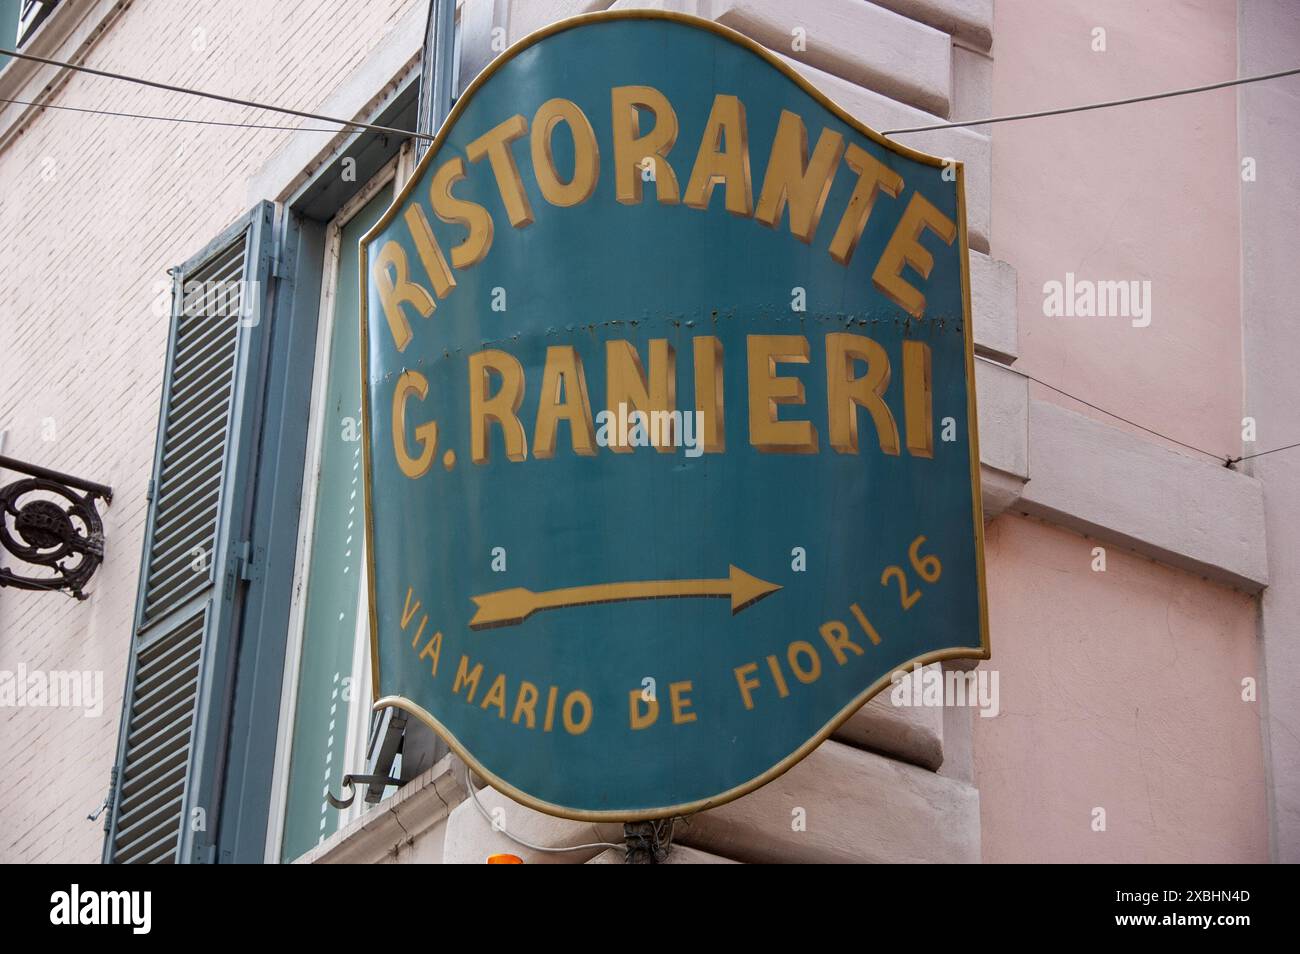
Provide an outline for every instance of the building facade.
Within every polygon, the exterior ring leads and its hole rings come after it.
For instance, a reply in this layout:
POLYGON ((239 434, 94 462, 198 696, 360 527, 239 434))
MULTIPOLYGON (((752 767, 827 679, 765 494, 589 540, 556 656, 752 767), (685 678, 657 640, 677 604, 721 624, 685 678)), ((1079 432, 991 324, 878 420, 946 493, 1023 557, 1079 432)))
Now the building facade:
MULTIPOLYGON (((464 767, 424 728, 371 722, 360 528, 357 244, 416 168, 417 142, 403 135, 269 112, 69 69, 66 63, 395 130, 416 129, 428 4, 422 0, 260 3, 69 0, 3 7, 31 59, 0 60, 0 455, 112 486, 103 516, 105 557, 80 601, 58 591, 0 590, 0 763, 0 861, 480 862, 499 852, 536 862, 621 862, 624 829, 543 816, 487 788, 470 800, 464 767), (343 785, 402 737, 400 757, 378 765, 403 783, 343 785)), ((888 691, 873 699, 804 761, 759 790, 675 825, 670 862, 1255 862, 1300 860, 1300 653, 1291 637, 1300 616, 1300 458, 1296 376, 1294 228, 1295 77, 1128 106, 1013 122, 889 134, 903 145, 965 164, 992 659, 979 664, 982 705, 917 706, 888 691)), ((711 19, 768 49, 860 121, 880 132, 1119 98, 1283 70, 1300 62, 1300 13, 1282 0, 1190 0, 1157 5, 1009 0, 666 0, 464 0, 456 5, 453 85, 459 93, 512 43, 559 19, 600 10, 648 7, 711 19)))

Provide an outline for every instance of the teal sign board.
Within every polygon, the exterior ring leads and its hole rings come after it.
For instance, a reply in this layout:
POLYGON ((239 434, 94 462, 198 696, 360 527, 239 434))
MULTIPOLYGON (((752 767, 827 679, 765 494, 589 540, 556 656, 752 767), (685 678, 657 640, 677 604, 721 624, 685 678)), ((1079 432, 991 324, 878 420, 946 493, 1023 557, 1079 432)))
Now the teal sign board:
POLYGON ((542 811, 575 818, 634 819, 686 813, 740 796, 790 768, 911 662, 988 655, 961 167, 884 141, 751 41, 701 19, 639 12, 590 15, 561 23, 509 49, 470 87, 391 208, 361 242, 367 544, 375 699, 422 717, 498 789, 542 811))

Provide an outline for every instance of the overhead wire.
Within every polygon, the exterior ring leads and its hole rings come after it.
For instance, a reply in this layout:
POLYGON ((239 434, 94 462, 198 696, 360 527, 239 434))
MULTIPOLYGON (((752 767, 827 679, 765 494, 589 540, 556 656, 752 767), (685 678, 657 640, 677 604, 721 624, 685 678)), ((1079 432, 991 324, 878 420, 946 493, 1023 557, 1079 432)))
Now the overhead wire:
POLYGON ((1228 466, 1235 463, 1265 456, 1282 451, 1300 448, 1300 442, 1267 450, 1229 459, 1228 466))
POLYGON ((976 359, 998 367, 1048 388, 1053 391, 1109 416, 1148 433, 1220 461, 1226 461, 1228 457, 1179 440, 1147 426, 1120 415, 1041 379, 1029 373, 981 355, 975 355, 976 359))
POLYGON ((432 140, 435 135, 383 125, 344 119, 317 113, 263 103, 241 98, 143 78, 34 55, 0 47, 0 54, 115 80, 133 83, 156 89, 199 97, 255 109, 259 109, 366 130, 432 140))
POLYGON ((1254 83, 1299 74, 1300 67, 1197 86, 1176 89, 1113 100, 970 120, 948 122, 882 131, 885 136, 1001 123, 1075 113, 1158 100, 1254 83))
POLYGON ((1187 443, 1155 429, 1132 420, 1065 390, 1024 371, 982 355, 975 355, 976 359, 1007 371, 1045 387, 1074 401, 1152 435, 1218 460, 1228 467, 1240 462, 1291 449, 1300 448, 1300 442, 1241 456, 1233 456, 1209 451, 1195 445, 1187 443))
POLYGON ((227 127, 307 132, 337 132, 350 131, 350 125, 336 129, 268 124, 247 123, 134 113, 63 105, 5 98, 0 97, 0 103, 6 103, 36 107, 42 109, 51 109, 114 117, 227 127))
MULTIPOLYGON (((1001 123, 1075 113, 1159 100, 1255 83, 1300 74, 1300 66, 1268 73, 1124 98, 978 119, 947 122, 887 130, 880 133, 885 136, 1001 123)), ((432 134, 367 123, 269 104, 86 66, 0 47, 0 54, 107 78, 233 104, 342 125, 348 127, 406 135, 432 141, 432 134)))

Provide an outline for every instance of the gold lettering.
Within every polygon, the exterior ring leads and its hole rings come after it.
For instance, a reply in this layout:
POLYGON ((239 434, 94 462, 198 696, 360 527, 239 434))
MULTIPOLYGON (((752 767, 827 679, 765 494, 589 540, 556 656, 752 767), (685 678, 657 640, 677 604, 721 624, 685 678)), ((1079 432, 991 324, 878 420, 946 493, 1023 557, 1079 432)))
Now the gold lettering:
POLYGON ((817 431, 810 421, 781 421, 777 419, 777 407, 784 404, 803 404, 805 400, 804 384, 797 378, 776 376, 777 363, 808 364, 809 347, 806 337, 799 335, 748 335, 747 339, 750 443, 764 453, 816 453, 818 449, 817 431))
POLYGON ((587 117, 575 103, 560 97, 548 101, 539 108, 533 119, 531 138, 531 149, 534 173, 543 196, 550 204, 560 207, 571 207, 586 201, 595 191, 599 174, 599 150, 594 131, 587 117), (574 172, 569 182, 563 182, 557 173, 551 143, 555 128, 561 121, 568 126, 574 142, 574 172))
POLYGON ((466 146, 466 156, 472 162, 477 163, 486 157, 489 161, 510 223, 517 228, 524 228, 535 220, 509 143, 527 135, 527 120, 521 115, 516 114, 498 125, 466 146))
POLYGON ((726 183, 725 206, 733 215, 748 216, 752 211, 752 189, 745 109, 743 103, 734 95, 716 94, 683 201, 692 208, 707 209, 715 184, 726 183))
POLYGON ((474 695, 477 689, 483 670, 483 663, 476 664, 471 671, 468 667, 468 657, 462 653, 453 684, 453 694, 458 694, 462 686, 468 686, 466 701, 472 703, 474 695))
POLYGON ((891 197, 897 197, 903 185, 902 177, 874 158, 869 152, 851 143, 845 152, 844 161, 858 175, 858 179, 829 247, 831 257, 844 266, 848 264, 869 218, 878 191, 883 191, 891 197))
POLYGON ((701 445, 705 453, 721 453, 725 451, 725 435, 723 373, 723 347, 720 339, 714 336, 697 336, 693 341, 694 360, 695 398, 696 410, 700 412, 702 424, 701 445))
POLYGON ((408 587, 408 592, 406 596, 403 612, 401 617, 400 628, 405 629, 411 620, 418 611, 421 605, 420 600, 415 600, 412 606, 413 591, 413 587, 408 587))
POLYGON ((427 318, 435 308, 434 300, 426 289, 409 278, 407 259, 404 251, 396 241, 390 240, 383 245, 371 269, 371 274, 397 351, 402 352, 411 340, 412 332, 409 322, 402 308, 402 304, 410 304, 421 317, 427 318))
POLYGON ((752 689, 759 687, 761 681, 747 677, 758 669, 757 663, 748 663, 734 668, 734 673, 746 710, 752 710, 754 705, 751 693, 752 689))
POLYGON ((546 709, 543 727, 543 732, 549 732, 553 729, 555 709, 558 693, 558 687, 552 685, 549 689, 546 709))
POLYGON ((698 715, 691 711, 692 702, 687 693, 691 692, 693 687, 691 681, 672 682, 669 687, 672 718, 673 724, 682 724, 696 721, 698 715))
POLYGON ((850 605, 850 609, 859 624, 874 646, 879 645, 882 640, 878 633, 858 605, 854 603, 850 605))
POLYGON ((479 707, 485 710, 493 704, 498 708, 500 718, 506 718, 505 708, 506 678, 504 674, 500 674, 493 680, 479 707))
POLYGON ((847 626, 841 622, 832 619, 823 624, 819 630, 822 637, 839 665, 845 665, 847 661, 846 649, 852 650, 857 656, 861 656, 865 653, 861 647, 851 641, 847 626))
POLYGON ((913 456, 933 458, 932 371, 931 362, 931 349, 923 342, 912 340, 904 340, 903 345, 904 416, 908 450, 913 456))
POLYGON ((667 160, 667 155, 675 143, 678 133, 677 117, 666 97, 656 89, 646 86, 624 86, 612 88, 612 134, 614 146, 614 169, 617 201, 623 204, 639 204, 642 198, 641 162, 653 156, 656 193, 659 203, 676 204, 679 200, 679 186, 675 175, 667 160), (654 126, 643 137, 640 132, 640 109, 648 110, 654 117, 654 126))
POLYGON ((525 680, 521 682, 512 718, 512 724, 518 724, 522 715, 526 720, 526 727, 532 730, 535 726, 535 709, 539 696, 537 688, 534 684, 525 680))
POLYGON ((554 458, 557 426, 560 420, 568 420, 573 452, 585 456, 592 456, 596 453, 595 432, 582 362, 573 346, 548 346, 533 442, 533 455, 540 460, 554 458))
POLYGON ((640 689, 632 689, 629 694, 629 710, 630 726, 632 730, 640 730, 648 727, 657 721, 659 706, 657 700, 653 698, 645 700, 640 689), (644 714, 640 710, 639 702, 646 702, 646 708, 644 714))
POLYGON ((476 465, 486 463, 489 456, 490 423, 496 422, 502 429, 507 459, 518 462, 527 458, 527 436, 517 414, 522 401, 525 386, 524 371, 519 361, 507 352, 489 349, 469 355, 471 458, 476 465), (500 376, 502 385, 495 394, 490 394, 492 372, 500 376))
POLYGON ((828 413, 831 446, 839 453, 857 453, 859 449, 857 411, 859 406, 867 409, 875 425, 881 449, 890 456, 899 454, 899 435, 892 413, 884 401, 883 395, 890 381, 891 371, 887 354, 881 345, 868 337, 847 333, 831 333, 826 336, 828 413), (856 361, 865 361, 867 365, 865 375, 854 377, 856 361))
POLYGON ((769 654, 765 657, 774 680, 780 698, 786 698, 789 694, 788 685, 780 668, 778 658, 774 655, 769 654))
POLYGON ((590 697, 584 692, 578 690, 574 690, 565 697, 562 716, 565 729, 570 735, 581 735, 586 731, 592 721, 592 705, 590 697), (582 715, 579 720, 573 716, 573 709, 579 706, 582 708, 582 715))
POLYGON ((428 421, 415 427, 414 435, 420 449, 417 456, 411 456, 406 441, 406 411, 407 399, 413 395, 422 400, 426 398, 429 386, 426 378, 417 371, 406 370, 399 376, 394 392, 392 411, 394 449, 397 462, 402 473, 412 479, 417 479, 427 472, 432 465, 437 448, 438 428, 436 421, 428 421))
POLYGON ((782 109, 754 219, 769 227, 777 228, 788 201, 790 233, 805 243, 811 243, 833 184, 836 170, 845 149, 843 137, 833 130, 823 128, 810 163, 807 157, 807 131, 801 116, 782 109))
MULTIPOLYGON (((431 675, 436 678, 442 642, 442 635, 440 631, 436 631, 434 635, 421 651, 418 659, 431 659, 431 675)), ((421 631, 428 618, 427 616, 422 619, 421 631)))
POLYGON ((464 226, 468 231, 464 241, 451 249, 451 265, 459 270, 480 263, 486 256, 492 244, 494 232, 493 220, 487 209, 479 204, 455 197, 451 191, 452 185, 466 178, 464 162, 459 156, 446 161, 439 167, 430 184, 431 203, 435 213, 442 222, 464 226))
MULTIPOLYGON (((646 412, 648 422, 650 411, 675 411, 676 366, 674 349, 667 339, 651 339, 650 344, 650 380, 648 384, 639 353, 629 341, 618 339, 606 341, 606 360, 607 376, 606 407, 617 416, 620 404, 627 404, 629 411, 634 409, 646 412)), ((662 453, 674 453, 673 434, 661 434, 656 449, 662 453)), ((618 453, 630 453, 633 447, 616 440, 610 443, 610 449, 618 453)), ((671 432, 671 426, 663 429, 671 432)))
POLYGON ((918 192, 913 196, 898 223, 873 273, 873 283, 879 290, 913 316, 919 318, 924 314, 926 301, 923 293, 900 276, 904 266, 909 265, 924 279, 928 278, 934 263, 933 256, 919 241, 922 232, 928 228, 950 245, 956 237, 956 225, 918 192))
POLYGON ((820 659, 813 646, 808 642, 800 640, 789 644, 787 651, 787 660, 791 669, 800 682, 807 684, 814 682, 821 675, 821 666, 820 659), (809 662, 808 668, 804 669, 797 660, 800 655, 808 656, 809 662))
POLYGON ((438 242, 420 205, 412 202, 404 211, 404 217, 422 264, 428 274, 438 298, 445 299, 456 283, 438 242))

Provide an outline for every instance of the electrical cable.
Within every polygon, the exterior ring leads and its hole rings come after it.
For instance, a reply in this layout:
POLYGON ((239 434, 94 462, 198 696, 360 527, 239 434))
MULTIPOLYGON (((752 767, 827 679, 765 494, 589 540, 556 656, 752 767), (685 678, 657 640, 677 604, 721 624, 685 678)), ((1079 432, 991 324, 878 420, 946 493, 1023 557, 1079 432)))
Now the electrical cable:
MULTIPOLYGON (((1228 88, 1300 74, 1300 66, 1275 72, 1113 100, 971 120, 948 122, 882 131, 884 136, 993 124, 1081 112, 1151 101, 1228 88)), ((343 126, 404 135, 432 141, 435 135, 379 125, 346 120, 335 117, 261 103, 236 97, 213 93, 33 55, 1 47, 0 54, 113 79, 238 105, 339 124, 343 126)))
POLYGON ((114 117, 227 127, 291 131, 334 132, 350 131, 351 124, 341 129, 329 129, 321 127, 304 127, 281 125, 247 123, 152 115, 60 105, 22 100, 0 98, 0 103, 5 103, 30 106, 42 109, 53 109, 114 117))
POLYGON ((1300 447, 1300 443, 1294 443, 1292 444, 1283 446, 1230 459, 1229 463, 1233 463, 1256 458, 1283 451, 1300 447))
POLYGON ((552 853, 560 853, 591 849, 611 848, 622 849, 627 847, 623 844, 609 843, 595 843, 564 847, 548 847, 530 843, 512 834, 493 819, 477 797, 477 792, 471 782, 467 766, 462 764, 464 782, 470 798, 474 803, 480 813, 493 829, 500 832, 508 839, 524 847, 537 851, 552 853))
POLYGON ((354 128, 430 140, 434 139, 435 135, 381 125, 342 119, 317 113, 270 105, 227 95, 214 93, 113 72, 38 56, 0 47, 0 54, 116 80, 134 83, 153 88, 200 97, 251 108, 266 110, 313 120, 324 121, 354 128))
POLYGON ((1028 373, 981 355, 975 355, 976 359, 1003 369, 1048 388, 1053 391, 1078 402, 1086 406, 1160 438, 1170 441, 1183 447, 1211 457, 1221 462, 1229 460, 1228 455, 1218 454, 1184 442, 1108 410, 1038 378, 1028 373))
POLYGON ((1053 391, 1095 410, 1153 435, 1221 461, 1228 468, 1242 461, 1300 447, 1300 443, 1295 443, 1238 457, 1214 453, 1184 442, 1124 417, 1018 369, 982 355, 975 355, 976 359, 1003 369, 1048 388, 1053 391))
POLYGON ((1300 67, 1199 86, 1172 90, 1115 100, 1103 101, 1094 103, 963 121, 958 121, 882 131, 881 135, 887 136, 919 132, 993 124, 1081 112, 1175 97, 1243 85, 1292 75, 1300 74, 1300 67))

